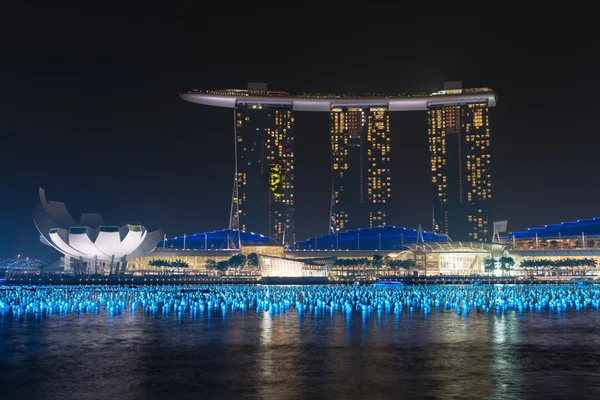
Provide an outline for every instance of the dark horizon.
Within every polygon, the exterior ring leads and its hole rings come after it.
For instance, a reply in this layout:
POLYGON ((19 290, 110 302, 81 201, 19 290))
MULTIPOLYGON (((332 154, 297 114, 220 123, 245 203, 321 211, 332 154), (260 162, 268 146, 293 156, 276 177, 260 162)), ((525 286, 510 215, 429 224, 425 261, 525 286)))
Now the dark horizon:
MULTIPOLYGON (((256 9, 254 15, 203 16, 203 8, 121 7, 122 16, 91 7, 60 9, 9 2, 5 13, 7 34, 2 42, 6 60, 1 67, 6 82, 1 93, 3 154, 0 158, 3 194, 0 205, 0 257, 24 256, 57 260, 59 253, 40 243, 31 216, 40 186, 45 188, 49 200, 64 201, 76 217, 82 212, 101 212, 109 224, 139 219, 148 229, 163 228, 169 237, 225 228, 228 224, 233 168, 232 111, 186 103, 177 95, 190 89, 245 88, 248 82, 267 82, 270 90, 293 92, 430 92, 442 89, 445 81, 461 80, 466 88, 489 87, 498 94, 498 104, 490 113, 492 141, 493 220, 507 219, 509 232, 546 224, 599 216, 600 177, 592 172, 597 153, 595 110, 598 88, 592 29, 579 15, 555 15, 556 20, 578 19, 578 27, 568 29, 525 8, 513 16, 491 10, 411 12, 410 19, 400 8, 386 7, 357 16, 304 15, 303 10, 256 9), (275 24, 286 12, 288 24, 275 24)), ((430 230, 432 206, 425 112, 391 112, 393 224, 430 230)), ((296 227, 298 240, 327 232, 331 182, 327 113, 296 113, 296 227)))

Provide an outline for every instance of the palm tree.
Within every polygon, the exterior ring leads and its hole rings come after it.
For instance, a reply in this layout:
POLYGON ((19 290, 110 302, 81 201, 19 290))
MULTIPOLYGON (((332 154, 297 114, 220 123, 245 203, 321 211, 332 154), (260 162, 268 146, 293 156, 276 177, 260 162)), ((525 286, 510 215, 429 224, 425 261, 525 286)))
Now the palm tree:
POLYGON ((210 271, 218 269, 217 268, 217 264, 215 260, 211 259, 207 259, 205 262, 205 268, 210 271))
POLYGON ((509 271, 512 270, 515 263, 514 259, 511 257, 500 257, 499 261, 500 263, 501 269, 503 272, 503 276, 505 271, 509 271))
POLYGON ((410 271, 413 270, 417 269, 417 270, 421 271, 425 269, 423 265, 419 265, 418 267, 414 259, 406 259, 404 260, 399 260, 398 266, 404 270, 404 276, 409 275, 410 275, 410 271))
POLYGON ((397 273, 397 271, 400 267, 400 260, 398 260, 390 259, 386 264, 389 270, 393 272, 395 276, 397 273))
POLYGON ((249 268, 253 270, 257 270, 260 266, 259 259, 258 255, 255 253, 250 253, 246 258, 246 262, 249 268))
POLYGON ((229 260, 223 260, 225 261, 220 261, 216 263, 216 269, 218 272, 220 274, 224 273, 230 267, 229 260))
POLYGON ((488 273, 493 273, 493 272, 495 268, 496 262, 492 257, 489 257, 484 259, 484 271, 488 273))
MULTIPOLYGON (((595 269, 597 266, 597 264, 596 259, 590 259, 586 258, 585 260, 586 262, 585 266, 595 269)), ((584 269, 584 276, 585 274, 585 267, 584 269)))
POLYGON ((594 248, 596 244, 596 241, 594 240, 587 240, 586 243, 586 247, 590 248, 594 248))
POLYGON ((373 273, 375 273, 375 270, 381 268, 383 264, 383 258, 381 255, 375 254, 370 261, 370 266, 371 264, 373 273))
POLYGON ((550 243, 550 247, 554 249, 556 249, 558 246, 558 241, 554 240, 551 240, 550 243))
POLYGON ((242 269, 246 264, 247 260, 246 256, 240 253, 233 256, 228 260, 228 268, 232 268, 236 271, 236 275, 242 269))

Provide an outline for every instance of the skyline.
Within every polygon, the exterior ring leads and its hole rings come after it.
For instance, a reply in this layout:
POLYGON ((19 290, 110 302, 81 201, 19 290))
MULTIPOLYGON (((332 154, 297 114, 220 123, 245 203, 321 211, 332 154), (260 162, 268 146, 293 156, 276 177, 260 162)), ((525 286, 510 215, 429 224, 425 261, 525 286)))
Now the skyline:
MULTIPOLYGON (((72 209, 100 212, 112 223, 137 219, 150 229, 163 228, 169 237, 224 228, 228 224, 233 156, 230 112, 185 103, 177 94, 190 88, 246 87, 247 82, 267 82, 270 89, 292 92, 346 92, 435 91, 443 88, 443 81, 463 80, 463 87, 492 87, 499 95, 499 106, 491 110, 494 201, 493 220, 508 219, 508 231, 521 231, 529 227, 599 216, 600 210, 595 199, 600 193, 600 179, 593 173, 596 127, 593 114, 598 86, 590 54, 585 51, 591 39, 583 34, 546 32, 543 42, 532 35, 543 22, 527 21, 528 14, 519 17, 510 32, 488 32, 485 36, 461 39, 467 28, 458 27, 453 49, 433 40, 438 32, 434 20, 429 25, 431 32, 421 38, 409 37, 412 25, 381 27, 382 39, 372 43, 367 38, 337 42, 337 49, 306 27, 289 28, 287 39, 274 37, 268 46, 257 45, 235 46, 240 40, 233 32, 208 39, 206 34, 220 25, 211 19, 198 26, 184 16, 182 21, 168 14, 160 32, 153 30, 159 11, 147 9, 136 33, 123 18, 107 15, 89 16, 83 11, 67 10, 32 13, 27 26, 8 25, 16 38, 5 50, 12 63, 3 64, 4 76, 11 77, 2 96, 5 153, 2 158, 3 186, 7 189, 1 205, 0 256, 9 257, 18 253, 50 258, 59 256, 39 243, 31 215, 38 187, 45 187, 50 198, 64 200, 72 209), (352 51, 370 44, 374 46, 369 59, 348 58, 352 51), (105 31, 106 18, 113 29, 105 31)), ((392 155, 392 181, 405 183, 405 195, 393 195, 393 224, 427 229, 431 219, 426 126, 426 116, 419 113, 395 113, 391 115, 392 155)), ((298 241, 327 231, 331 186, 329 173, 320 177, 314 171, 330 171, 328 115, 297 115, 296 128, 296 213, 298 241), (315 169, 308 170, 298 167, 311 161, 315 169)), ((30 6, 14 5, 13 16, 22 15, 30 6)), ((241 16, 231 17, 238 26, 252 23, 241 16)), ((359 33, 367 33, 371 27, 348 24, 359 33)), ((267 28, 255 27, 258 32, 267 33, 267 28)))

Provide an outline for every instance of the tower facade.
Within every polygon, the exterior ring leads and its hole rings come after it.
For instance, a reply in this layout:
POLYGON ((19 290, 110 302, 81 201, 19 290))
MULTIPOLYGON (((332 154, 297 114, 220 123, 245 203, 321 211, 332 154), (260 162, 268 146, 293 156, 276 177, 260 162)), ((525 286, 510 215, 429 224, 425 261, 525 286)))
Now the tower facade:
POLYGON ((293 133, 294 117, 292 109, 283 107, 263 107, 258 105, 235 108, 235 121, 236 131, 235 135, 236 155, 237 189, 237 208, 239 228, 243 230, 268 235, 283 244, 289 244, 295 242, 294 211, 294 137, 293 133))
POLYGON ((385 108, 333 108, 330 114, 330 126, 333 182, 331 211, 330 232, 360 228, 386 225, 389 217, 388 207, 391 194, 390 153, 390 133, 389 114, 385 108))
POLYGON ((428 111, 428 133, 431 167, 431 180, 434 191, 434 228, 436 232, 446 233, 452 240, 471 241, 490 241, 492 233, 490 216, 491 212, 492 186, 491 181, 491 157, 489 110, 487 102, 472 102, 466 104, 431 106, 428 111))

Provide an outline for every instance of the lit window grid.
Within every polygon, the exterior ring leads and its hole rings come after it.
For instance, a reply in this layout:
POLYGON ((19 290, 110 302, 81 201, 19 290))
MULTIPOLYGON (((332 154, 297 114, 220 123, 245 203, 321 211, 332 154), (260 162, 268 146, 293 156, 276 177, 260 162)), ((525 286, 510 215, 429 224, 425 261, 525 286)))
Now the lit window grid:
MULTIPOLYGON (((466 176, 458 182, 461 187, 466 180, 467 186, 466 201, 473 206, 475 206, 492 198, 491 190, 489 110, 486 104, 471 104, 467 106, 452 106, 433 109, 428 111, 428 131, 431 162, 432 182, 436 191, 435 202, 438 208, 444 209, 447 200, 446 139, 447 134, 463 133, 466 148, 457 150, 465 152, 466 176)), ((485 240, 489 235, 489 210, 485 209, 482 215, 475 219, 470 216, 469 222, 471 226, 469 235, 474 240, 485 240)), ((449 233, 448 224, 448 211, 443 211, 444 218, 440 221, 436 221, 442 232, 449 233)), ((462 200, 464 188, 460 187, 460 194, 462 200)), ((462 174, 462 166, 458 172, 462 174)), ((464 143, 458 143, 461 148, 464 143)), ((461 165, 464 160, 461 156, 461 165)))

